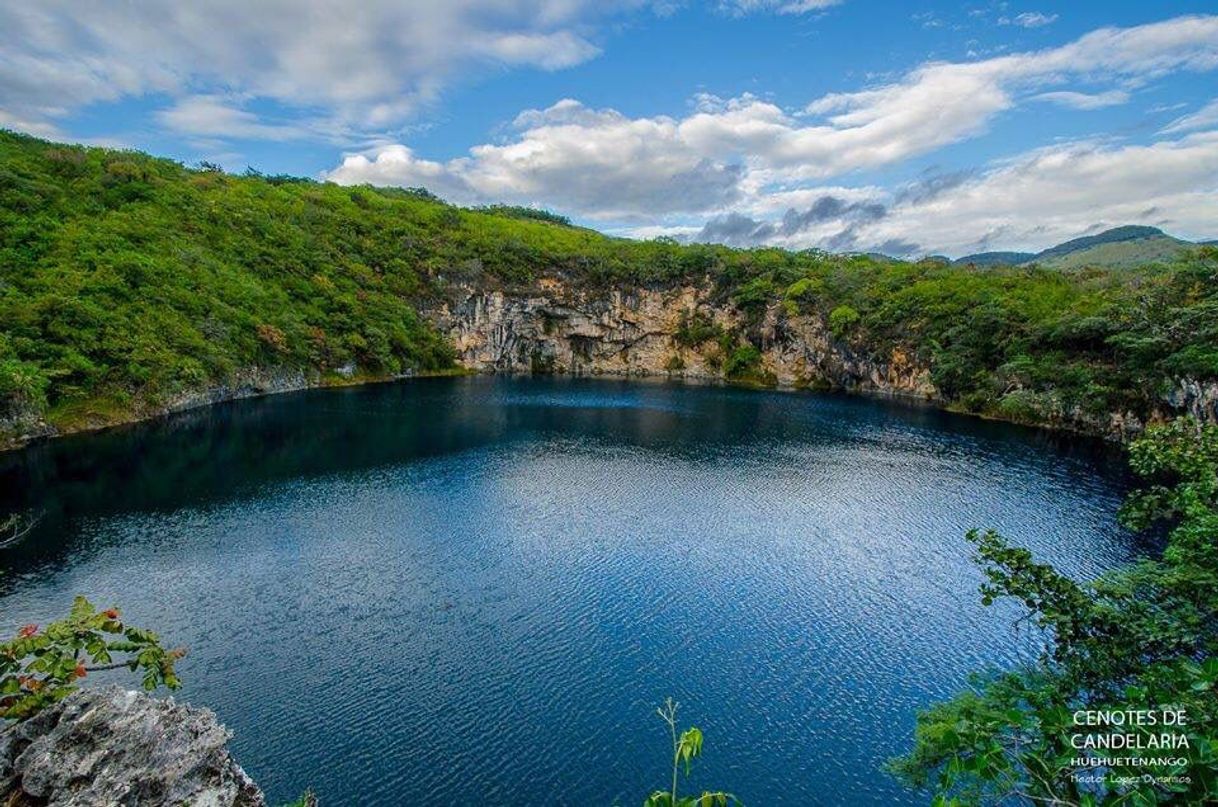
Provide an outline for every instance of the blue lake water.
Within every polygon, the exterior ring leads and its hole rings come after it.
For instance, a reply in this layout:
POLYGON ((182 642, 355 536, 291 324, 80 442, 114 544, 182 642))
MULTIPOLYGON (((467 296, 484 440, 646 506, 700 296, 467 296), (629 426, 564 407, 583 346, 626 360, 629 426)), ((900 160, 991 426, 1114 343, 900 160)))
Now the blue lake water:
POLYGON ((606 380, 457 378, 300 393, 229 404, 135 427, 64 439, 0 456, 0 506, 43 512, 37 530, 0 556, 0 629, 56 618, 79 592, 190 649, 178 698, 212 708, 235 733, 233 754, 277 803, 313 786, 325 804, 636 804, 667 781, 668 737, 653 708, 668 695, 682 702, 681 723, 701 726, 707 744, 688 786, 730 789, 748 804, 894 805, 927 803, 880 771, 881 762, 908 746, 916 710, 959 689, 971 670, 1014 665, 1038 652, 1038 637, 1011 627, 1018 610, 979 605, 965 530, 991 526, 1083 579, 1145 551, 1113 516, 1127 485, 1119 455, 1096 444, 900 404, 857 398, 606 380))

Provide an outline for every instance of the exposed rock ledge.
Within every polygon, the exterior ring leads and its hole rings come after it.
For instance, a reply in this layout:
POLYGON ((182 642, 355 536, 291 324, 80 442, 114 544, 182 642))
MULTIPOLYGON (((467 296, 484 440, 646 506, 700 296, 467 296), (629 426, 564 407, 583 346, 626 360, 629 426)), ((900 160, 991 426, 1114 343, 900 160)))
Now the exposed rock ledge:
POLYGON ((28 720, 0 732, 0 804, 37 807, 151 807, 189 805, 203 807, 265 807, 263 793, 230 756, 225 745, 231 736, 211 711, 112 687, 80 690, 28 720))
POLYGON ((929 367, 920 366, 899 349, 878 357, 858 351, 831 333, 821 317, 787 312, 780 303, 772 303, 758 320, 749 321, 736 307, 714 299, 711 285, 586 292, 571 289, 555 279, 546 279, 532 293, 514 294, 470 288, 457 290, 450 302, 426 312, 433 323, 453 342, 459 360, 466 368, 487 372, 557 372, 578 375, 665 375, 676 378, 722 379, 725 356, 715 340, 683 345, 676 338, 683 317, 695 314, 725 330, 743 330, 760 346, 760 372, 780 387, 812 387, 935 400, 940 397, 930 379, 929 367))
POLYGON ((84 417, 67 429, 59 429, 47 423, 42 415, 30 409, 0 415, 0 451, 15 449, 39 439, 59 436, 63 434, 96 430, 126 423, 132 423, 229 401, 320 387, 396 380, 413 376, 413 372, 390 375, 357 374, 357 368, 351 364, 335 369, 330 377, 323 377, 318 371, 287 367, 247 367, 236 370, 227 381, 202 388, 186 390, 154 406, 138 403, 130 410, 117 414, 113 412, 84 417))

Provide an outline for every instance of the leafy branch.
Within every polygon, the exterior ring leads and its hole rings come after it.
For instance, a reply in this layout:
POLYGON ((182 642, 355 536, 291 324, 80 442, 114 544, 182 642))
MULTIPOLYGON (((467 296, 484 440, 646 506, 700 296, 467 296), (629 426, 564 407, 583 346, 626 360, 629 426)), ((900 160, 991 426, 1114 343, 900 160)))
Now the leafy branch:
POLYGON ((72 693, 89 673, 126 667, 134 672, 142 672, 142 686, 149 691, 163 685, 172 690, 181 686, 173 664, 185 654, 185 649, 166 650, 155 633, 122 623, 117 607, 99 611, 85 598, 77 596, 67 618, 48 624, 43 631, 35 624, 25 625, 14 638, 0 645, 0 719, 22 720, 72 693))

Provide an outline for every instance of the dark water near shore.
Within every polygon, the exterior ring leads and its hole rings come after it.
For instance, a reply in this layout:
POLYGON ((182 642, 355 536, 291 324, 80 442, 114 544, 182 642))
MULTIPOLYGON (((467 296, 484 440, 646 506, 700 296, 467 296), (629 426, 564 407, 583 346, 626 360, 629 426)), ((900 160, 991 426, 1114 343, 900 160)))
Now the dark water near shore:
POLYGON ((877 768, 909 743, 916 708, 956 691, 972 669, 1015 663, 1036 653, 1036 637, 1010 629, 1015 610, 979 606, 964 531, 992 526, 1079 577, 1090 577, 1141 552, 1136 539, 1116 529, 1114 514, 1126 484, 1119 456, 1093 444, 877 400, 612 381, 462 378, 293 394, 225 405, 151 424, 61 440, 0 457, 0 513, 24 506, 45 514, 24 543, 0 553, 0 630, 59 616, 79 592, 190 649, 180 698, 213 708, 234 732, 233 753, 277 803, 313 786, 325 804, 635 804, 666 782, 667 736, 653 709, 668 694, 682 702, 682 723, 701 726, 707 746, 690 785, 730 788, 748 804, 921 804, 877 768))

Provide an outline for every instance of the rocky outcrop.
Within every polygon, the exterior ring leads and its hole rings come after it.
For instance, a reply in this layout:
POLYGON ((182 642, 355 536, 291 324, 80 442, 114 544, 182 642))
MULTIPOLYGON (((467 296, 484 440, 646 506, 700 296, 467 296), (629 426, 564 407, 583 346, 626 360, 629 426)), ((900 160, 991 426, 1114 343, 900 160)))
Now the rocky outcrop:
MULTIPOLYGON (((693 288, 680 288, 669 291, 614 291, 591 296, 571 293, 549 284, 534 294, 508 295, 501 291, 467 290, 455 303, 430 312, 434 322, 453 342, 459 361, 471 370, 516 372, 543 371, 584 374, 644 375, 664 372, 665 363, 674 355, 671 344, 680 310, 698 306, 698 292, 693 288)), ((684 374, 708 376, 712 374, 702 361, 695 361, 684 374)), ((718 320, 729 325, 730 316, 719 312, 718 320)))
POLYGON ((83 689, 25 721, 0 732, 0 804, 51 807, 197 805, 201 807, 264 807, 263 793, 230 756, 225 746, 231 736, 211 711, 151 697, 145 694, 112 687, 96 689, 83 689))
POLYGON ((1212 382, 1206 383, 1187 378, 1175 380, 1164 398, 1165 402, 1177 413, 1186 413, 1202 422, 1218 422, 1218 383, 1212 382))
POLYGON ((554 372, 578 375, 666 375, 676 378, 719 379, 724 377, 729 357, 718 339, 706 338, 696 342, 680 332, 693 318, 718 331, 743 335, 760 347, 760 360, 755 375, 782 387, 815 387, 934 399, 938 396, 927 369, 899 350, 881 358, 852 349, 845 341, 833 337, 820 316, 788 312, 778 301, 769 306, 761 317, 750 320, 734 306, 713 300, 711 288, 687 285, 671 288, 580 292, 551 279, 526 294, 464 288, 449 303, 429 311, 431 320, 454 343, 459 361, 470 369, 493 372, 554 372))
POLYGON ((1079 412, 1075 414, 1074 421, 1091 427, 1091 431, 1103 433, 1113 439, 1125 442, 1135 438, 1142 433, 1148 423, 1164 422, 1180 416, 1189 416, 1201 423, 1213 424, 1218 422, 1218 383, 1204 382, 1189 378, 1178 378, 1173 380, 1166 391, 1162 393, 1152 406, 1147 416, 1139 417, 1135 412, 1111 413, 1106 422, 1101 418, 1079 412))
POLYGON ((918 362, 906 352, 897 348, 881 354, 856 350, 846 341, 836 338, 819 315, 791 315, 777 303, 767 308, 755 335, 761 346, 763 371, 771 375, 779 386, 814 387, 938 401, 940 396, 931 379, 929 367, 918 362))
POLYGON ((240 369, 233 373, 225 383, 201 389, 191 390, 179 394, 159 405, 153 415, 184 411, 227 401, 278 393, 295 391, 320 386, 321 375, 315 371, 307 373, 299 368, 276 368, 250 367, 240 369))
POLYGON ((0 449, 5 448, 7 443, 20 444, 39 438, 53 435, 55 431, 46 421, 38 409, 31 406, 21 406, 8 411, 0 412, 0 449))

